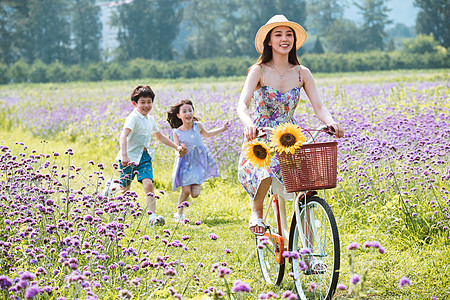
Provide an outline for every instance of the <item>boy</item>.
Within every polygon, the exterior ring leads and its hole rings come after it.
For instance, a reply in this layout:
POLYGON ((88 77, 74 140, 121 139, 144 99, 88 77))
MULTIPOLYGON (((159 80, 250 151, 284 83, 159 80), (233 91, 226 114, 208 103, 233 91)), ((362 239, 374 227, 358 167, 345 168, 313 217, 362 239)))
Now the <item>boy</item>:
POLYGON ((131 94, 131 99, 132 103, 135 108, 126 118, 119 140, 120 144, 120 151, 116 158, 119 162, 121 171, 121 192, 129 191, 131 183, 136 175, 138 181, 142 183, 146 194, 146 198, 147 210, 152 212, 149 217, 150 226, 158 225, 162 226, 165 222, 164 218, 156 215, 156 202, 154 197, 152 160, 153 158, 149 146, 152 133, 158 141, 177 150, 182 157, 188 150, 184 145, 178 146, 165 136, 160 133, 157 125, 153 117, 149 114, 152 108, 155 95, 150 87, 140 85, 135 87, 131 94))

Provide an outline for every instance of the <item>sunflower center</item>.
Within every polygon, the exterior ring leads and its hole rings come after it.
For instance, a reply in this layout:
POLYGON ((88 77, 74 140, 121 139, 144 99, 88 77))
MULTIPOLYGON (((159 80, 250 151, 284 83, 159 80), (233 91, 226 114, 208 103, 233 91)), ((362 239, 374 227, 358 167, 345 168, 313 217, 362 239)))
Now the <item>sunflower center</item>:
POLYGON ((255 145, 253 148, 253 152, 255 156, 259 159, 264 160, 267 156, 267 151, 263 146, 259 145, 255 145))
POLYGON ((280 139, 280 143, 285 147, 290 147, 296 144, 296 138, 293 134, 289 133, 285 133, 281 135, 280 139))

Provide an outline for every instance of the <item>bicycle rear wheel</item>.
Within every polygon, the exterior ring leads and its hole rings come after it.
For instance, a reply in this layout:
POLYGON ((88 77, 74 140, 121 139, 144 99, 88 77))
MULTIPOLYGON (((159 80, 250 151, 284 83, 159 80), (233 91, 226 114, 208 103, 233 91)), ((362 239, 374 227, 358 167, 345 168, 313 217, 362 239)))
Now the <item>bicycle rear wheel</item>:
POLYGON ((278 227, 277 216, 275 209, 271 208, 268 211, 264 221, 267 229, 264 236, 257 236, 256 239, 257 253, 260 266, 264 281, 271 284, 278 285, 281 283, 284 275, 285 267, 285 261, 282 255, 284 248, 283 238, 282 237, 278 227))
POLYGON ((331 299, 335 292, 338 280, 340 267, 340 247, 338 231, 335 219, 331 209, 325 200, 316 196, 308 197, 305 205, 305 201, 300 201, 300 216, 301 224, 297 227, 297 219, 294 215, 290 229, 289 247, 290 251, 296 251, 300 253, 300 259, 292 258, 292 264, 296 289, 300 299, 331 299), (323 270, 323 272, 311 272, 311 269, 304 270, 305 262, 307 267, 313 260, 318 260, 324 263, 317 265, 316 270, 323 270), (308 248, 312 253, 306 253, 308 248))

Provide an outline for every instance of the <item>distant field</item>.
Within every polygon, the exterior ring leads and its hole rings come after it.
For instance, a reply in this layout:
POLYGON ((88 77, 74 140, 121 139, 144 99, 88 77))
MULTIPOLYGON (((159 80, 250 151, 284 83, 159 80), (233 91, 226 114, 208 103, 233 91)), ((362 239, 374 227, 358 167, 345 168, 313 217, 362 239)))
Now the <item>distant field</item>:
MULTIPOLYGON (((247 228, 250 206, 247 196, 236 180, 237 162, 242 140, 242 127, 234 112, 244 78, 222 78, 218 79, 82 83, 2 85, 0 91, 0 274, 12 279, 20 277, 20 270, 37 273, 35 283, 42 288, 42 298, 76 297, 85 298, 91 294, 103 298, 126 297, 126 289, 134 299, 149 297, 164 298, 184 293, 184 299, 198 299, 222 291, 228 300, 227 286, 240 279, 251 286, 251 292, 239 296, 255 299, 262 293, 273 291, 280 295, 293 287, 287 276, 280 288, 265 284, 261 279, 252 235, 247 228), (149 83, 157 95, 152 113, 164 134, 170 133, 165 114, 170 105, 181 99, 193 99, 197 116, 207 129, 219 126, 224 119, 232 120, 230 129, 219 136, 204 140, 220 166, 222 178, 209 181, 202 186, 202 195, 186 210, 191 225, 177 226, 170 218, 175 211, 178 192, 172 192, 170 187, 173 151, 159 144, 153 144, 157 151, 154 169, 157 189, 163 191, 157 207, 169 221, 163 229, 149 229, 146 222, 142 187, 137 183, 132 184, 137 196, 123 199, 117 212, 113 199, 98 199, 96 191, 103 188, 105 180, 119 176, 112 166, 118 147, 117 140, 125 117, 132 109, 129 96, 134 84, 149 83), (223 280, 214 269, 216 263, 232 270, 223 280), (36 170, 51 177, 36 183, 36 170), (86 272, 82 279, 72 280, 75 271, 86 272), (177 276, 165 274, 173 268, 177 276), (70 147, 75 155, 64 154, 70 147), (210 237, 211 233, 218 235, 217 241, 210 237), (177 248, 173 241, 183 244, 177 248), (49 199, 56 203, 48 206, 49 199)), ((346 136, 339 140, 338 187, 326 192, 338 222, 341 238, 341 282, 348 288, 338 293, 340 299, 360 296, 364 299, 444 299, 450 298, 450 230, 450 165, 450 90, 449 69, 439 70, 321 74, 315 75, 322 99, 333 114, 346 128, 346 136), (364 241, 379 241, 386 250, 385 255, 362 247, 364 241), (353 272, 365 277, 362 285, 353 286, 348 282, 353 272), (399 288, 399 279, 405 275, 411 280, 411 285, 399 288), (352 242, 357 242, 362 249, 352 252, 346 248, 352 242), (354 254, 353 263, 348 263, 350 254, 354 254)), ((301 125, 310 128, 319 124, 306 97, 303 93, 295 115, 301 125)), ((24 289, 5 293, 23 298, 24 289)))

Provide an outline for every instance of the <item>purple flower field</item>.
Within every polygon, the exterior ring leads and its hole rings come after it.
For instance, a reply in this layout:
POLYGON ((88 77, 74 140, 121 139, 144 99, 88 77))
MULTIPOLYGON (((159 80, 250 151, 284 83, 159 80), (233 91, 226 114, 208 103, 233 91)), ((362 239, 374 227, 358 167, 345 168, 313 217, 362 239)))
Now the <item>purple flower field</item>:
MULTIPOLYGON (((256 288, 232 274, 245 274, 229 249, 221 244, 222 236, 204 225, 200 220, 190 220, 190 226, 168 226, 155 233, 146 227, 147 213, 141 206, 136 193, 106 199, 99 194, 105 182, 104 165, 93 162, 88 168, 73 165, 71 148, 59 155, 29 148, 25 140, 13 145, 0 144, 0 294, 13 299, 29 299, 37 297, 97 299, 151 297, 180 299, 203 293, 218 298, 235 294, 242 297, 248 293, 253 298, 267 299, 276 294, 264 287, 256 288)), ((338 187, 327 192, 342 236, 357 236, 359 229, 373 228, 391 242, 414 246, 434 243, 448 249, 450 242, 450 121, 449 80, 439 80, 420 82, 394 80, 384 83, 373 81, 338 84, 318 80, 322 98, 335 117, 346 127, 346 136, 339 140, 338 187)), ((122 82, 118 84, 101 83, 97 84, 34 85, 30 88, 4 86, 0 90, 0 127, 6 130, 19 128, 49 141, 56 140, 72 143, 92 143, 106 141, 116 147, 109 151, 114 157, 118 149, 117 140, 125 117, 133 109, 128 97, 134 85, 122 82)), ((238 185, 235 174, 242 141, 242 129, 235 112, 242 81, 219 83, 191 83, 155 84, 156 101, 152 112, 163 134, 171 133, 165 114, 170 105, 181 99, 192 98, 197 116, 207 129, 216 128, 226 119, 232 120, 228 131, 204 141, 218 162, 223 177, 232 186, 238 185)), ((299 103, 295 117, 303 127, 312 128, 319 125, 308 102, 299 103)), ((390 281, 402 294, 414 288, 414 273, 403 273, 390 281)), ((159 144, 154 144, 161 165, 171 169, 174 154, 159 144)), ((365 237, 369 242, 359 239, 361 248, 378 248, 380 256, 386 257, 390 250, 383 241, 383 247, 371 237, 365 237)), ((345 237, 342 252, 360 249, 359 244, 345 237)), ((357 284, 356 279, 349 273, 342 283, 357 284)), ((292 297, 291 293, 275 290, 280 297, 292 297)), ((163 199, 166 195, 161 191, 158 196, 163 199)))

